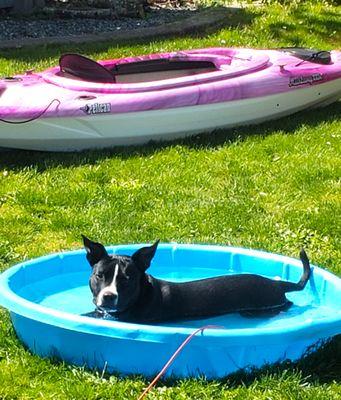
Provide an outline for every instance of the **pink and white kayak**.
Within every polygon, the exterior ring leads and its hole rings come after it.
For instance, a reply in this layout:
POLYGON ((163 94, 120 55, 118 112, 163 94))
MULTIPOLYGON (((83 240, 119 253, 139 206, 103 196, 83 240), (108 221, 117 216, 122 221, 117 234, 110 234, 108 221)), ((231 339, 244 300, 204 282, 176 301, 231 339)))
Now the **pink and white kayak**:
POLYGON ((261 50, 229 48, 208 48, 96 62, 76 54, 63 55, 58 66, 39 73, 32 72, 0 80, 0 147, 53 151, 76 151, 85 149, 145 143, 151 140, 166 140, 215 130, 221 128, 252 124, 291 114, 303 109, 326 105, 341 98, 341 52, 298 49, 261 50))

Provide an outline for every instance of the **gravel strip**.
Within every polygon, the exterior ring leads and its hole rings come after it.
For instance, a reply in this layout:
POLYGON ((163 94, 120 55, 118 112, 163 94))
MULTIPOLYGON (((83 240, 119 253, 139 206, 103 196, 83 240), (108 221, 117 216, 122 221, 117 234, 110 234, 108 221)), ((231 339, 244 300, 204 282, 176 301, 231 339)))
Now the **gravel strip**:
POLYGON ((31 18, 23 19, 18 19, 7 17, 0 17, 0 40, 6 40, 26 38, 36 38, 66 36, 73 36, 85 34, 93 34, 101 32, 105 32, 122 31, 157 26, 193 16, 198 12, 198 10, 185 8, 179 8, 175 9, 158 9, 147 11, 145 19, 129 18, 112 19, 108 18, 102 19, 97 18, 91 19, 87 18, 71 19, 35 19, 31 18))

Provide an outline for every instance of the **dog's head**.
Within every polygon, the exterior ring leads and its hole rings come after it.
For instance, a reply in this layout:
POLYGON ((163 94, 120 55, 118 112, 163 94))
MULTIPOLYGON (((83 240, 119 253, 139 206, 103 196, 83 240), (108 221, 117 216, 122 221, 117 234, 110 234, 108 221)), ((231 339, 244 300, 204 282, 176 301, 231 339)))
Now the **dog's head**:
POLYGON ((86 252, 86 257, 89 263, 92 268, 92 272, 89 283, 93 296, 93 301, 98 309, 103 311, 122 312, 126 310, 135 303, 140 293, 141 279, 147 269, 150 265, 151 261, 155 254, 159 241, 155 242, 152 246, 143 247, 136 251, 132 256, 118 255, 109 255, 103 245, 92 241, 83 235, 83 241, 86 252))

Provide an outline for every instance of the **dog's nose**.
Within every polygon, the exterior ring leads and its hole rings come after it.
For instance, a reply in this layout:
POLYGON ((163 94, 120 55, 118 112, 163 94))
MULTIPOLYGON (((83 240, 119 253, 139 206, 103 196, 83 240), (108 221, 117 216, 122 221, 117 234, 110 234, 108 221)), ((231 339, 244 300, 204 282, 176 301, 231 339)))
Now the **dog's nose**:
POLYGON ((103 294, 103 300, 106 301, 110 302, 114 301, 116 297, 113 293, 109 292, 107 292, 103 294))
POLYGON ((117 305, 117 299, 118 301, 117 295, 109 291, 107 291, 102 294, 101 300, 99 300, 100 306, 107 308, 115 308, 117 305))

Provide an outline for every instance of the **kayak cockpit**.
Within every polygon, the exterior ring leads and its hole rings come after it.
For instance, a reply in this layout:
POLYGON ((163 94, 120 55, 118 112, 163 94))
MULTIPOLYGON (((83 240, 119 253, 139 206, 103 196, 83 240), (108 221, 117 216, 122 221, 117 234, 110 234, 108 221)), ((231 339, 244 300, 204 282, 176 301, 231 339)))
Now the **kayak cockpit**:
POLYGON ((77 79, 90 82, 113 83, 127 83, 148 82, 176 78, 203 73, 217 71, 218 69, 214 62, 210 60, 205 60, 185 59, 177 57, 162 57, 154 59, 148 59, 129 62, 123 62, 105 66, 84 56, 77 54, 63 54, 59 60, 60 71, 58 75, 72 79, 77 79))
POLYGON ((61 56, 59 66, 43 72, 42 76, 45 81, 71 90, 100 92, 105 93, 127 93, 169 89, 223 80, 245 75, 266 68, 270 65, 268 55, 263 52, 237 49, 215 48, 211 49, 182 51, 168 53, 152 54, 144 56, 118 59, 97 62, 78 54, 65 54, 61 56))

